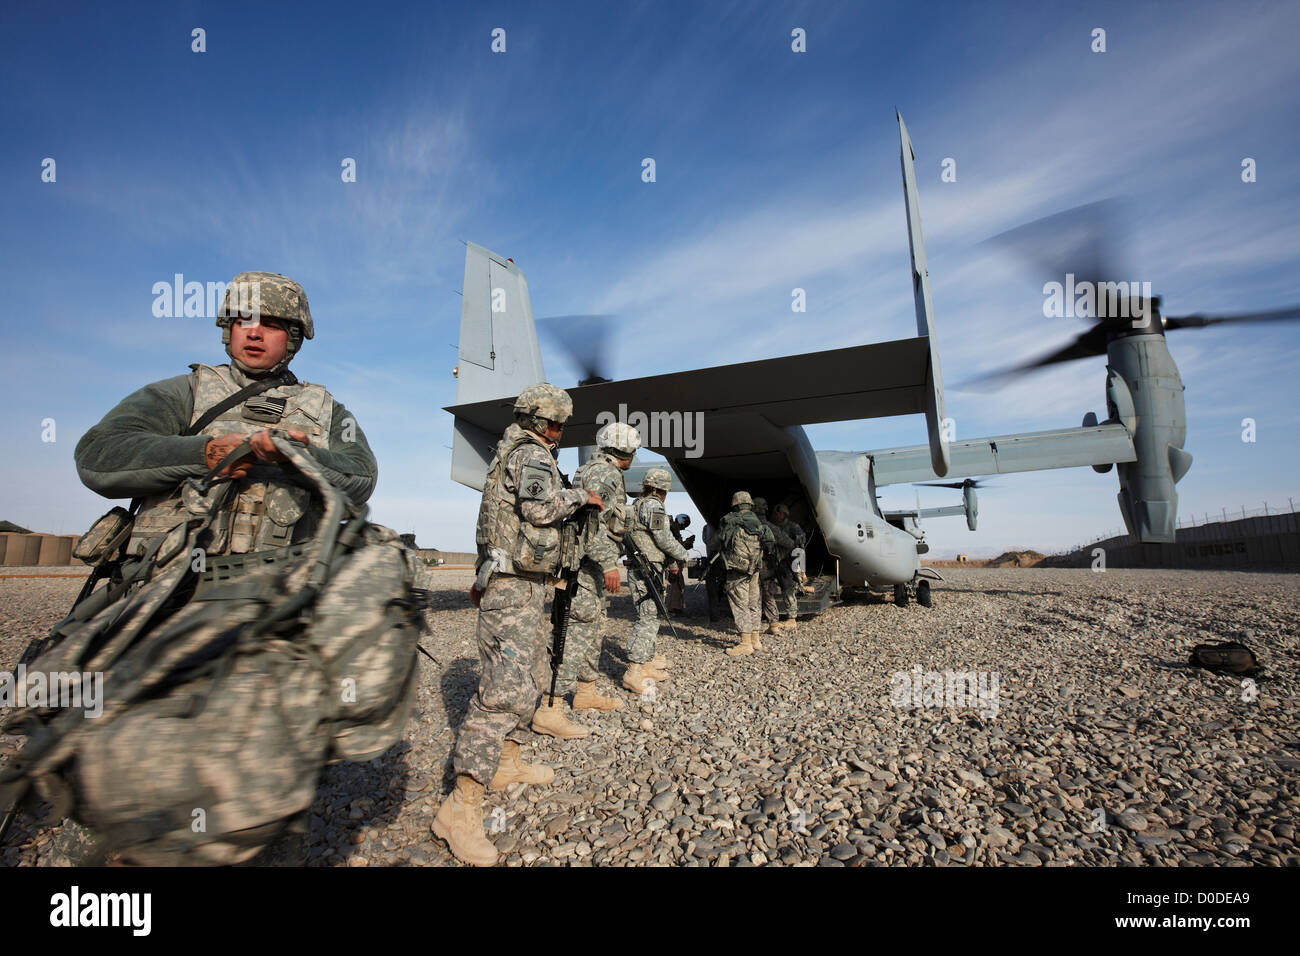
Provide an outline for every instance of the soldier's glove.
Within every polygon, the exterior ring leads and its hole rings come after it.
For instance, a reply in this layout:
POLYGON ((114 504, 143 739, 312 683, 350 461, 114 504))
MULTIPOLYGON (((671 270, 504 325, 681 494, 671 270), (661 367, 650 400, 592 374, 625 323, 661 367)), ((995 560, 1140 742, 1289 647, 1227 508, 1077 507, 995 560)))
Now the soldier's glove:
POLYGON ((684 547, 689 550, 694 544, 697 537, 693 534, 688 536, 683 543, 684 547))
POLYGON ((610 593, 616 593, 620 590, 621 582, 620 574, 617 567, 604 572, 604 588, 610 593))
MULTIPOLYGON (((245 434, 233 433, 208 440, 204 448, 205 464, 209 471, 214 468, 228 455, 246 439, 245 434)), ((219 474, 237 479, 245 477, 253 461, 252 455, 246 455, 226 466, 219 474)))
MULTIPOLYGON (((275 448, 269 430, 264 430, 252 436, 249 440, 251 449, 256 458, 263 461, 278 462, 288 461, 286 457, 275 448)), ((287 434, 290 440, 303 444, 307 443, 308 439, 306 433, 300 430, 288 430, 287 434)))

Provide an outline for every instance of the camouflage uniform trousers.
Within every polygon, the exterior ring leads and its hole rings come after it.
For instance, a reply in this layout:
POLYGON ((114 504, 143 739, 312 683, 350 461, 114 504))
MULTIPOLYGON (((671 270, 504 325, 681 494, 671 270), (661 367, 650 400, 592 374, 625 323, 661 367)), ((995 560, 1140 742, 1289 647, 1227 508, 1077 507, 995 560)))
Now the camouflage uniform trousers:
POLYGON ((779 604, 783 607, 784 613, 792 619, 797 619, 799 596, 798 584, 792 573, 788 576, 777 577, 780 590, 779 604))
MULTIPOLYGON (((628 582, 636 610, 637 618, 627 645, 629 661, 633 663, 647 663, 655 656, 657 635, 660 627, 660 613, 646 583, 634 569, 628 568, 628 582)), ((662 588, 663 572, 662 566, 651 563, 650 567, 655 577, 655 584, 662 599, 664 593, 662 588)))
POLYGON ((762 620, 770 622, 779 621, 779 614, 777 598, 780 593, 780 585, 775 575, 768 572, 765 566, 759 575, 759 583, 761 596, 762 614, 762 620))
POLYGON ((459 732, 453 756, 455 773, 469 775, 486 787, 498 769, 502 747, 506 738, 522 744, 531 739, 530 724, 536 709, 539 691, 533 667, 548 630, 543 627, 543 609, 548 588, 542 579, 494 573, 481 599, 477 625, 477 636, 481 673, 478 687, 459 732))
POLYGON ((576 590, 572 598, 566 644, 557 682, 557 694, 567 693, 575 689, 575 682, 595 682, 599 676, 598 663, 601 650, 607 600, 604 594, 603 573, 589 562, 584 561, 577 575, 576 590))
POLYGON ((792 618, 798 617, 798 594, 794 577, 783 577, 777 574, 768 577, 760 576, 760 584, 762 595, 763 619, 770 622, 778 621, 782 612, 792 618))
POLYGON ((761 625, 759 575, 757 571, 749 573, 728 568, 725 587, 738 632, 743 634, 757 632, 761 625))

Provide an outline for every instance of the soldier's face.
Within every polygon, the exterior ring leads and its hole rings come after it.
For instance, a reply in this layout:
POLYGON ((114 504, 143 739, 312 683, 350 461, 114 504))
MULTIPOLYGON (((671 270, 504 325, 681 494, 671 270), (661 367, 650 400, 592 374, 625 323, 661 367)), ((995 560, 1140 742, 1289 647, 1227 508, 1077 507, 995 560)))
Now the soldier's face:
POLYGON ((561 439, 564 427, 564 423, 546 419, 546 430, 543 436, 551 443, 558 443, 561 439))
POLYGON ((231 354, 247 366, 256 369, 271 369, 286 357, 289 335, 285 323, 275 318, 261 318, 259 322, 246 324, 241 319, 231 323, 231 354))

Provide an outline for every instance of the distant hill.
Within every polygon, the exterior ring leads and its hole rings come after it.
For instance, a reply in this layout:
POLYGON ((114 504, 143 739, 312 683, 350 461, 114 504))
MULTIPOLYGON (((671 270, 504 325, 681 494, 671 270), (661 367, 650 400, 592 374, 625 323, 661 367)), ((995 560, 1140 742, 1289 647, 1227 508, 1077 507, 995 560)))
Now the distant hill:
POLYGON ((19 526, 8 521, 0 520, 0 533, 7 532, 29 534, 34 533, 29 529, 19 526))
POLYGON ((1043 561, 1045 555, 1031 549, 1023 551, 1008 551, 984 563, 985 567, 1003 568, 1008 567, 1032 567, 1043 561))

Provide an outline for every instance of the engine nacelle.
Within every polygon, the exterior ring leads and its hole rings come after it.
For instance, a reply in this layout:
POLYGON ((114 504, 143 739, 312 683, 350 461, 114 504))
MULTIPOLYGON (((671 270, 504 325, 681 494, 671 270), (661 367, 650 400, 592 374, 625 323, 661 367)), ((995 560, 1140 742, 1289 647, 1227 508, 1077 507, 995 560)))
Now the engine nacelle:
POLYGON ((1129 532, 1143 542, 1172 543, 1175 539, 1178 497, 1174 487, 1191 466, 1192 456, 1183 449, 1186 431, 1183 386, 1162 330, 1118 336, 1108 343, 1107 407, 1110 420, 1124 425, 1132 436, 1137 460, 1117 464, 1120 509, 1129 532))

